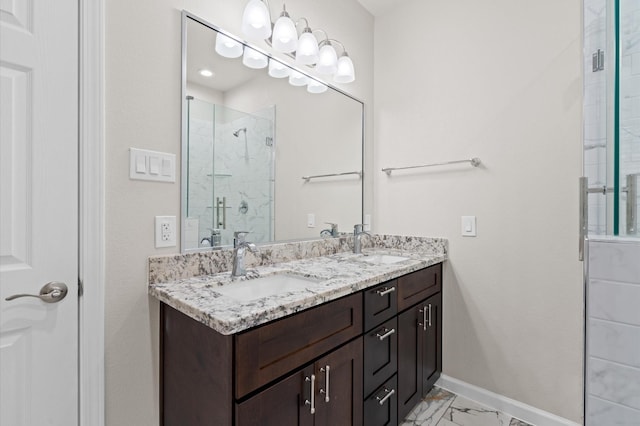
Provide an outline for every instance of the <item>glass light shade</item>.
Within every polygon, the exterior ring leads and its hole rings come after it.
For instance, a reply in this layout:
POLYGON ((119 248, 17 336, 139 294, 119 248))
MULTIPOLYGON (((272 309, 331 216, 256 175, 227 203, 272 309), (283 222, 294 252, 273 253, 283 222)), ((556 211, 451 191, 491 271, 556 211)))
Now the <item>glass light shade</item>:
POLYGON ((312 79, 308 79, 307 90, 310 93, 316 94, 323 93, 328 90, 328 86, 317 81, 312 79))
POLYGON ((291 73, 289 77, 289 83, 294 86, 305 86, 309 80, 307 76, 297 71, 291 69, 291 73))
POLYGON ((279 62, 271 59, 269 61, 269 68, 268 73, 271 77, 278 78, 284 78, 290 76, 290 68, 279 62))
POLYGON ((326 43, 319 51, 319 59, 317 64, 315 68, 318 73, 327 75, 334 74, 337 69, 337 54, 334 47, 330 43, 326 43))
POLYGON ((298 42, 297 30, 294 23, 286 12, 285 10, 283 12, 274 25, 272 39, 272 47, 278 51, 285 53, 291 53, 296 51, 298 42))
POLYGON ((335 82, 340 83, 352 83, 355 79, 355 72, 353 63, 349 56, 345 53, 338 59, 337 66, 337 70, 333 78, 335 82))
POLYGON ((215 51, 220 55, 227 58, 237 58, 243 55, 243 45, 235 40, 219 32, 216 37, 215 51))
POLYGON ((244 9, 242 21, 242 30, 246 37, 257 39, 268 39, 271 35, 271 20, 269 11, 265 3, 259 0, 250 0, 244 9))
POLYGON ((248 47, 244 49, 243 59, 242 61, 245 66, 254 69, 261 69, 267 67, 268 63, 268 58, 263 54, 248 47))
POLYGON ((300 37, 298 41, 298 46, 295 55, 296 63, 302 65, 310 65, 314 64, 318 62, 318 56, 319 50, 318 43, 315 37, 311 32, 306 30, 300 37))

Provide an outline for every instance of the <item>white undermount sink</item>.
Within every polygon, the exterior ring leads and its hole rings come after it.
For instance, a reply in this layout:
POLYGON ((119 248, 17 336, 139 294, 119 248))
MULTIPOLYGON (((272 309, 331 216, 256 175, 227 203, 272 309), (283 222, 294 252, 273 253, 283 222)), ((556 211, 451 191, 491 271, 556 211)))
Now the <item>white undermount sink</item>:
POLYGON ((292 291, 303 289, 309 285, 320 281, 319 279, 311 278, 290 274, 275 274, 258 278, 235 282, 220 286, 215 289, 216 292, 228 297, 243 301, 250 301, 292 291))
POLYGON ((358 259, 358 260, 372 264, 382 264, 384 265, 393 264, 407 260, 409 260, 409 257, 391 255, 383 254, 375 254, 373 255, 366 255, 358 259))

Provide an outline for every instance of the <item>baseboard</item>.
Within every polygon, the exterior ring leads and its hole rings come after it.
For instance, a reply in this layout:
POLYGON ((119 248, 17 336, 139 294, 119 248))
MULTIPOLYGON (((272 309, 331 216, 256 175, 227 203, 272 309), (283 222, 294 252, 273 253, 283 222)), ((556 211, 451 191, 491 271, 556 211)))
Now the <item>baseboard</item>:
POLYGON ((474 401, 493 408, 536 426, 579 426, 579 424, 558 416, 504 396, 462 381, 443 374, 436 383, 437 386, 474 401))

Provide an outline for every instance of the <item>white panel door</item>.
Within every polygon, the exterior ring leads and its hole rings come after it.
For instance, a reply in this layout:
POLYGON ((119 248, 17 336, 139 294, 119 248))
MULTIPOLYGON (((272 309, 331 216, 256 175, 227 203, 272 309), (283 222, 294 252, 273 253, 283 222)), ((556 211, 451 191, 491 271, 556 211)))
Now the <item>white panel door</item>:
POLYGON ((78 243, 78 0, 0 0, 0 345, 0 426, 78 425, 78 312, 77 307, 78 243), (25 297, 7 301, 8 297, 18 294, 38 294, 43 285, 53 280, 68 285, 68 296, 56 303, 46 303, 37 298, 25 297))

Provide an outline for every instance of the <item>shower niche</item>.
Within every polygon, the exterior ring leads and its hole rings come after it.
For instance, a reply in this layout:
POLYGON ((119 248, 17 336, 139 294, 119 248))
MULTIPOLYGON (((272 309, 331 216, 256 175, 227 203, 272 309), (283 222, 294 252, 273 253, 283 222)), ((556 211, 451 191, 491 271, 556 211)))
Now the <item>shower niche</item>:
POLYGON ((274 218, 274 133, 275 105, 251 113, 239 111, 189 96, 187 106, 188 124, 187 145, 187 187, 185 229, 185 248, 192 249, 233 245, 233 233, 238 230, 249 231, 253 242, 265 242, 273 240, 274 218))

